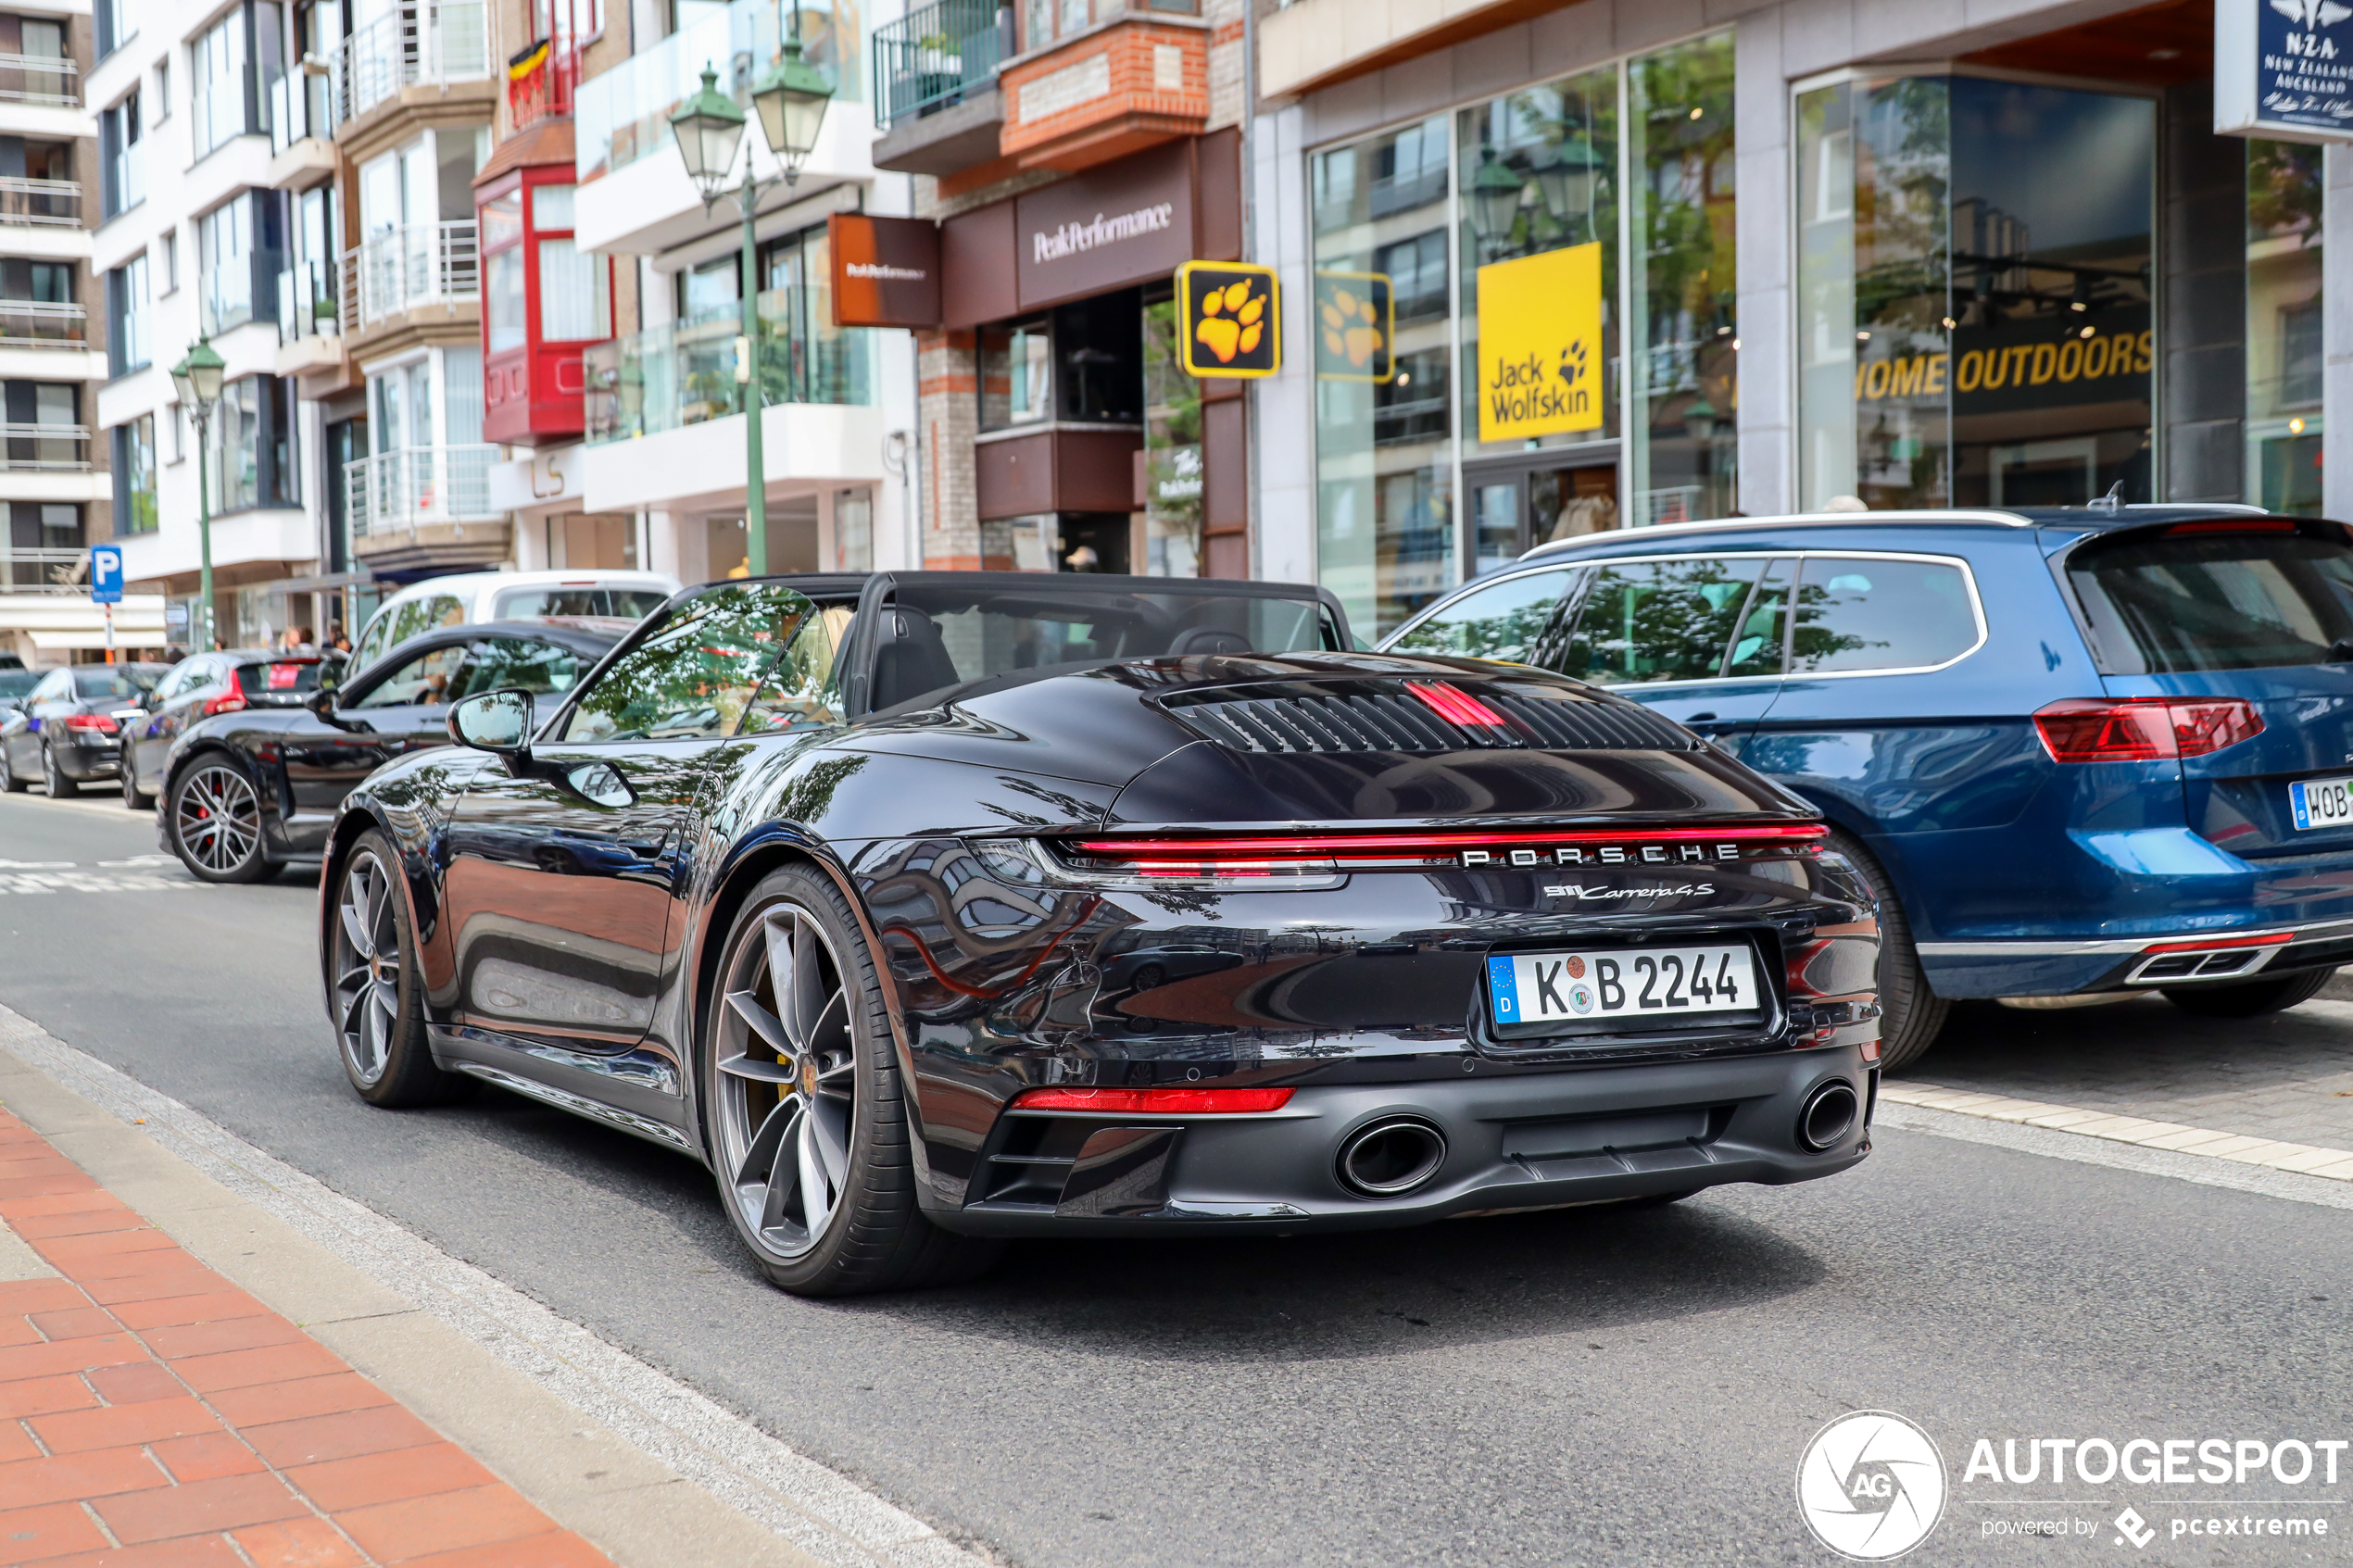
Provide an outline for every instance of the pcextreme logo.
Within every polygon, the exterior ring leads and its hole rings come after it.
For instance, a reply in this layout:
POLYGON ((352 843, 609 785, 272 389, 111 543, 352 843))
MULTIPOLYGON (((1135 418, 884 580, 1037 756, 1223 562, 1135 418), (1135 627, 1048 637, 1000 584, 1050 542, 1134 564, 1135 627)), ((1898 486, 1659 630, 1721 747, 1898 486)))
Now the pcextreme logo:
POLYGON ((1938 1523, 1946 1500, 1946 1474, 1938 1449, 1923 1430, 1906 1419, 1887 1411, 1863 1411, 1837 1418, 1818 1433, 1805 1450, 1795 1480, 1799 1510, 1816 1537, 1833 1551, 1853 1560, 1873 1562, 1900 1557, 1923 1541, 1938 1523))
POLYGON ((1476 274, 1478 314, 1479 421, 1481 441, 1507 440, 1603 427, 1606 405, 1601 318, 1602 260, 1599 244, 1587 244, 1484 266, 1476 274))

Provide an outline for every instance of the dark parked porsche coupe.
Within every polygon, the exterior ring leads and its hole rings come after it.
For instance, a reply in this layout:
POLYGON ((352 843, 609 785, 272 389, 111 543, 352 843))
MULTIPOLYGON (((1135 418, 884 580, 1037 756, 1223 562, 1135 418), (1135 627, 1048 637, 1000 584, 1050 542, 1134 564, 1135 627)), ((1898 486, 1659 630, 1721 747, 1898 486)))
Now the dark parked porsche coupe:
POLYGON ((1843 1171, 1865 1157, 1877 1053, 1876 926, 1869 897, 1806 806, 1671 722, 1609 694, 1536 671, 1353 651, 1338 602, 1303 586, 1084 575, 922 572, 729 583, 682 593, 586 674, 536 733, 523 695, 484 692, 450 709, 458 746, 395 760, 349 796, 333 831, 320 907, 322 973, 347 1075, 371 1104, 428 1104, 476 1076, 705 1160, 738 1233, 774 1282, 812 1295, 934 1283, 977 1268, 1001 1236, 1290 1233, 1570 1204, 1667 1200, 1721 1182, 1791 1183, 1843 1171))

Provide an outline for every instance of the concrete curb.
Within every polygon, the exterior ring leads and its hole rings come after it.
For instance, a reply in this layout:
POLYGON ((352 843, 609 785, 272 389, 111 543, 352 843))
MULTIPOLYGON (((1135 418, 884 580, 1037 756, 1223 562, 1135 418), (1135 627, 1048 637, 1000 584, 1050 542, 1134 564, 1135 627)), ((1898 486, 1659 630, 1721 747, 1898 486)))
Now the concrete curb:
POLYGON ((2353 1151, 2234 1135, 2175 1123, 1919 1083, 1881 1081, 1880 1100, 1982 1119, 2047 1128, 2087 1136, 2353 1183, 2353 1151))
POLYGON ((206 1263, 295 1323, 487 1465, 533 1503, 629 1568, 705 1563, 728 1568, 980 1568, 983 1562, 919 1520, 786 1446, 699 1393, 160 1094, 0 1007, 0 1100, 66 1155, 206 1263))

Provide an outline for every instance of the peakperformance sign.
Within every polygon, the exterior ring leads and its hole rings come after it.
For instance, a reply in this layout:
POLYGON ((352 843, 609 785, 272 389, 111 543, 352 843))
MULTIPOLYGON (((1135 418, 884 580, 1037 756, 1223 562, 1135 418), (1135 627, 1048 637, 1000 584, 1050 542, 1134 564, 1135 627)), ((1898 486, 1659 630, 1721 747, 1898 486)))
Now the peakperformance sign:
POLYGON ((2353 137, 2353 6, 2334 0, 2216 0, 2215 128, 2217 132, 2309 142, 2324 142, 2353 137))

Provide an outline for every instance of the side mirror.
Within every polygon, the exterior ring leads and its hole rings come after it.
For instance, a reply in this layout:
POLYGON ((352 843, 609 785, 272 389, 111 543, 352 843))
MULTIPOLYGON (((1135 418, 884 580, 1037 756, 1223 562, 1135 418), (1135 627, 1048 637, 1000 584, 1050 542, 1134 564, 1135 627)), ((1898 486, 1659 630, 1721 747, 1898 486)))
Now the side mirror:
POLYGON ((465 697, 450 709, 447 721, 449 735, 457 744, 514 759, 528 760, 530 727, 534 711, 533 698, 521 689, 502 689, 465 697))

